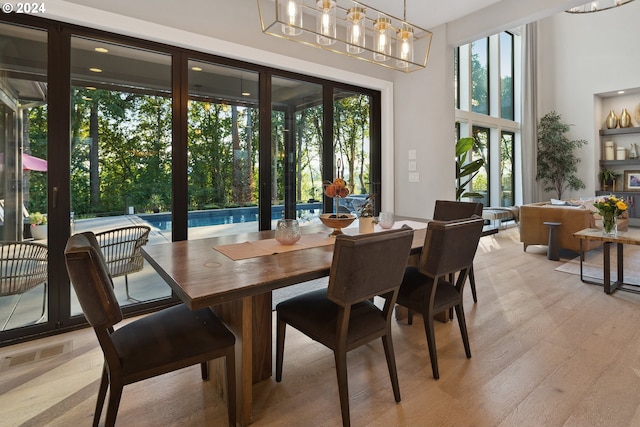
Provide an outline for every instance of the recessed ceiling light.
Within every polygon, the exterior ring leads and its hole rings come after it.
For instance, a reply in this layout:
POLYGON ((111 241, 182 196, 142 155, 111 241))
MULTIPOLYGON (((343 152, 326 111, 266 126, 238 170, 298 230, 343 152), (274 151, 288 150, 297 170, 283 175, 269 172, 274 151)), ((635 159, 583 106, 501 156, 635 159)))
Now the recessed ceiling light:
POLYGON ((86 86, 85 89, 90 90, 97 90, 96 87, 88 86, 86 86))
POLYGON ((93 50, 100 53, 105 53, 109 52, 109 50, 105 48, 101 47, 98 47, 93 50))
POLYGON ((249 92, 242 92, 242 96, 243 96, 247 97, 251 95, 251 93, 249 92))
POLYGON ((196 72, 202 71, 202 68, 200 67, 195 66, 191 68, 194 71, 198 71, 196 72))
POLYGON ((616 93, 620 94, 624 94, 626 92, 623 90, 621 90, 616 93))
POLYGON ((103 72, 102 71, 102 69, 93 67, 88 69, 92 72, 99 73, 103 72))
POLYGON ((91 101, 92 99, 92 98, 84 96, 83 95, 82 99, 87 101, 91 101))

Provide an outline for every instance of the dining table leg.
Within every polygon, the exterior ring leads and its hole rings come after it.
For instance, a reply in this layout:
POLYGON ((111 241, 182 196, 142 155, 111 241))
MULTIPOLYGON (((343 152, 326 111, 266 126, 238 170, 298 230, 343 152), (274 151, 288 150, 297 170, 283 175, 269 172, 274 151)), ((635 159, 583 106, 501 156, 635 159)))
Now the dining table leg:
MULTIPOLYGON (((270 377, 272 368, 272 341, 271 292, 262 295, 250 296, 215 306, 211 308, 226 324, 236 337, 236 377, 238 421, 243 425, 248 425, 252 423, 253 384, 270 377)), ((224 375, 224 370, 217 369, 212 375, 224 375)), ((224 384, 224 380, 218 379, 217 384, 224 384)))

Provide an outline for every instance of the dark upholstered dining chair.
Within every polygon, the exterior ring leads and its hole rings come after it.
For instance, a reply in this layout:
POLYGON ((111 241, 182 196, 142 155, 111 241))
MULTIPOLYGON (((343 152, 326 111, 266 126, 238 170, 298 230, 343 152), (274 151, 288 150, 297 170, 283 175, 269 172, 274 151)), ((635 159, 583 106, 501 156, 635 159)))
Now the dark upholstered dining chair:
POLYGON ((336 238, 328 288, 307 293, 279 303, 276 308, 277 316, 276 381, 281 382, 286 324, 290 325, 320 343, 333 350, 334 354, 343 423, 344 427, 350 425, 347 371, 347 352, 378 338, 382 340, 396 403, 401 401, 391 334, 391 318, 401 280, 407 264, 413 238, 413 230, 406 228, 356 236, 340 235, 336 238), (384 306, 381 310, 372 302, 375 295, 385 298, 384 306))
POLYGON ((144 259, 141 250, 142 246, 146 245, 151 230, 149 226, 143 225, 134 225, 109 230, 101 232, 95 234, 97 240, 112 278, 117 277, 124 276, 125 280, 125 287, 127 300, 133 300, 129 292, 128 275, 142 270, 144 266, 144 259))
MULTIPOLYGON (((474 216, 482 217, 483 207, 483 203, 440 200, 436 200, 433 216, 433 220, 446 221, 459 220, 461 219, 470 218, 474 216)), ((477 298, 473 265, 469 272, 469 279, 473 300, 477 304, 477 298)))
POLYGON ((423 318, 434 378, 439 379, 433 316, 454 306, 467 358, 471 357, 469 342, 463 306, 463 294, 464 286, 476 252, 483 226, 483 220, 479 218, 447 222, 433 221, 428 224, 427 232, 418 267, 407 267, 398 296, 397 304, 422 314, 423 318), (458 273, 455 283, 449 281, 453 273, 458 273))
POLYGON ((123 316, 113 290, 112 280, 94 233, 88 232, 70 236, 65 249, 65 255, 67 270, 86 318, 94 329, 103 352, 105 360, 93 422, 94 427, 98 425, 108 388, 109 398, 106 419, 106 426, 114 426, 124 385, 139 381, 200 363, 203 381, 208 379, 208 360, 224 357, 226 362, 228 423, 232 426, 236 426, 235 345, 235 337, 226 327, 208 308, 192 312, 183 304, 171 307, 144 317, 115 330, 113 326, 122 320, 123 316))

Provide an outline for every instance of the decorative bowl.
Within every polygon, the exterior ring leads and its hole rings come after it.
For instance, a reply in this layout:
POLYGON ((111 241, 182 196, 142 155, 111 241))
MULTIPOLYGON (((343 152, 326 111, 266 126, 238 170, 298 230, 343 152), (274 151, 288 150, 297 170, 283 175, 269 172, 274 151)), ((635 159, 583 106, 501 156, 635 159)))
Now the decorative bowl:
POLYGON ((356 218, 356 216, 351 214, 342 214, 327 213, 323 214, 320 214, 319 217, 322 223, 326 226, 335 229, 330 235, 335 235, 342 234, 341 228, 344 228, 350 225, 356 218))

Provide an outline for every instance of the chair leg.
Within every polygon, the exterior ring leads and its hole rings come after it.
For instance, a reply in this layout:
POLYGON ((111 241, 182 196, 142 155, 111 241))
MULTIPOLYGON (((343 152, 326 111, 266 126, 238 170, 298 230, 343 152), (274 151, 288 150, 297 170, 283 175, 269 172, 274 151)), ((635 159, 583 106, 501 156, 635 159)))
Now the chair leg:
POLYGON ((390 376, 395 400, 397 402, 401 401, 398 379, 392 339, 390 332, 382 337, 382 340, 390 376))
POLYGON ((471 358, 471 354, 470 349, 468 334, 466 326, 466 322, 463 308, 462 304, 457 304, 455 308, 458 319, 459 326, 462 337, 466 355, 467 358, 471 358))
POLYGON ((473 265, 470 266, 468 275, 469 277, 470 286, 472 293, 474 303, 477 303, 477 298, 475 282, 474 270, 473 265))
POLYGON ((203 381, 207 381, 209 378, 209 362, 207 361, 201 363, 201 376, 203 381))
POLYGON ((93 425, 94 427, 98 426, 104 404, 105 399, 107 390, 109 383, 109 376, 107 370, 106 361, 103 368, 103 372, 99 389, 94 416, 93 425))
POLYGON ((408 325, 412 325, 413 323, 413 311, 411 309, 407 309, 407 317, 408 325))
POLYGON ((114 427, 121 398, 123 389, 123 384, 117 378, 115 382, 113 377, 111 377, 109 387, 109 399, 108 403, 106 419, 105 424, 106 427, 114 427))
POLYGON ((283 321, 281 321, 278 313, 277 318, 276 357, 276 381, 280 382, 282 378, 282 374, 283 356, 284 346, 286 327, 286 323, 283 321))
POLYGON ((439 379, 439 375, 437 357, 435 341, 435 336, 433 315, 430 313, 426 316, 423 312, 423 318, 428 347, 429 351, 433 375, 434 379, 439 379))
POLYGON ((236 426, 237 412, 237 408, 236 404, 237 400, 236 382, 235 361, 235 351, 233 346, 226 355, 225 359, 227 382, 227 402, 229 426, 234 427, 236 426))
POLYGON ((335 349, 334 354, 340 401, 343 423, 343 427, 350 427, 349 401, 348 383, 347 372, 347 366, 346 349, 335 349))

